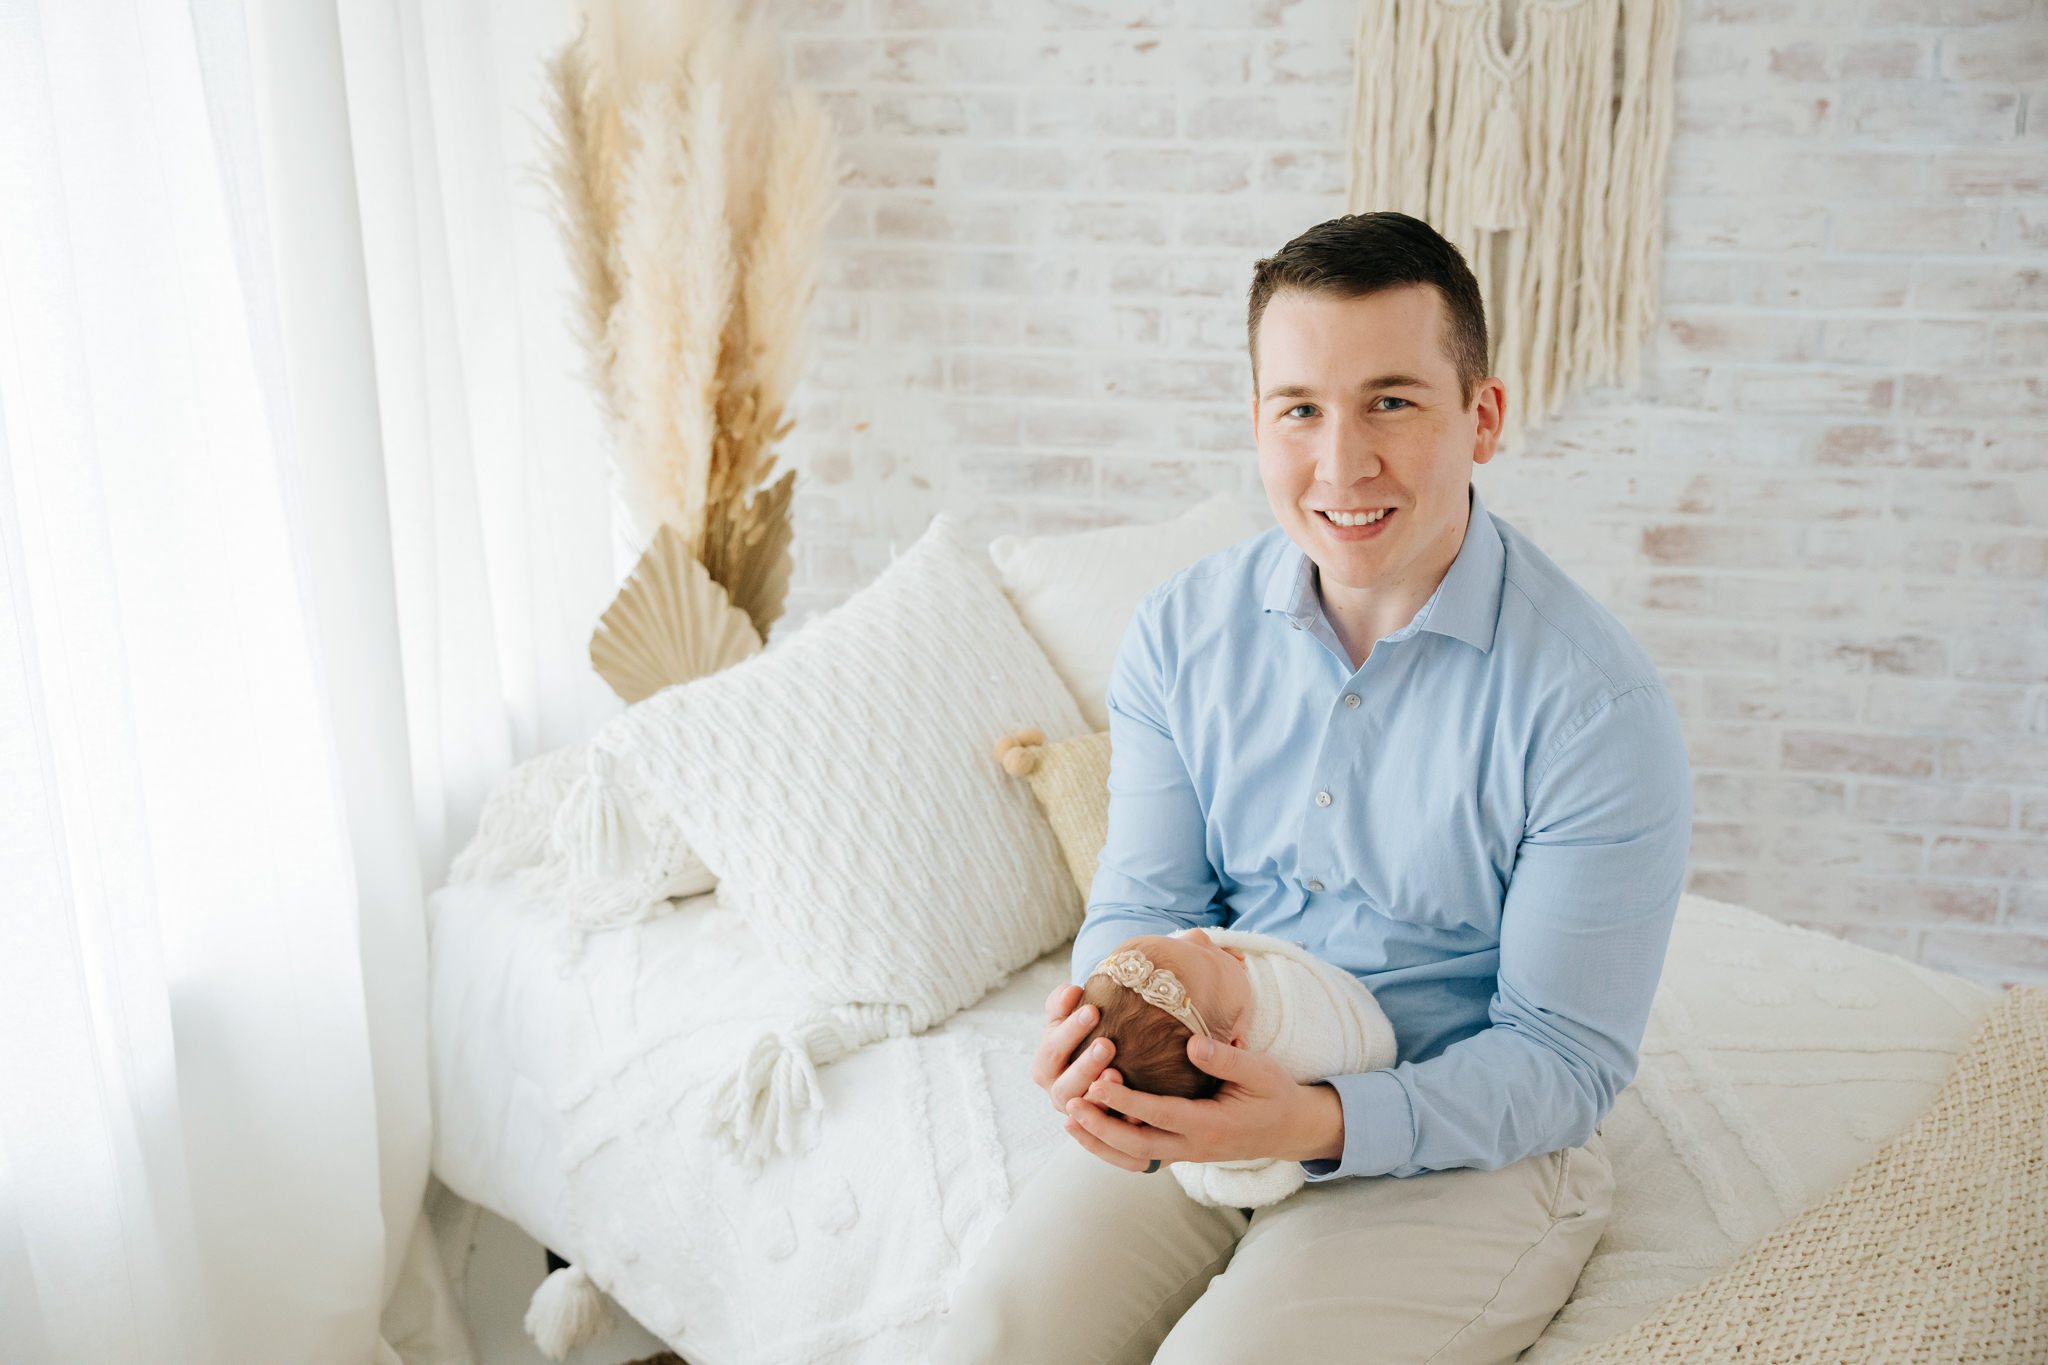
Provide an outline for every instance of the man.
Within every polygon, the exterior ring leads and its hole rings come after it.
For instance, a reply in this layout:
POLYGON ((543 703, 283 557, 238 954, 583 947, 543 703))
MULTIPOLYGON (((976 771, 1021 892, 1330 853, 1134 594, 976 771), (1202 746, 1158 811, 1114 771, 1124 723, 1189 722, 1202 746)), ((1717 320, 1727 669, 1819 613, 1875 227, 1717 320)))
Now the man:
POLYGON ((1249 304, 1257 458, 1277 529, 1180 573, 1144 600, 1125 636, 1108 696, 1113 742, 1109 835, 1073 959, 1077 984, 1125 937, 1224 924, 1296 941, 1365 981, 1394 1023, 1401 1058, 1393 1069, 1298 1086, 1267 1057, 1191 1038, 1189 1059, 1225 1083, 1214 1100, 1162 1098, 1123 1089, 1107 1039, 1073 1057, 1096 1018, 1073 985, 1054 992, 1033 1070, 1074 1139, 1023 1192, 958 1292, 933 1359, 946 1362, 1502 1362, 1529 1345, 1568 1295, 1605 1222, 1613 1184, 1597 1127, 1633 1071, 1683 877, 1690 822, 1689 780, 1677 716, 1654 668, 1624 630, 1527 540, 1483 510, 1470 475, 1493 455, 1509 395, 1487 372, 1485 320, 1476 283, 1455 248, 1417 219, 1380 212, 1320 224, 1256 266, 1249 304), (1158 1170, 1164 1163, 1254 1158, 1300 1159, 1311 1182, 1285 1201, 1253 1212, 1198 1206, 1158 1170))

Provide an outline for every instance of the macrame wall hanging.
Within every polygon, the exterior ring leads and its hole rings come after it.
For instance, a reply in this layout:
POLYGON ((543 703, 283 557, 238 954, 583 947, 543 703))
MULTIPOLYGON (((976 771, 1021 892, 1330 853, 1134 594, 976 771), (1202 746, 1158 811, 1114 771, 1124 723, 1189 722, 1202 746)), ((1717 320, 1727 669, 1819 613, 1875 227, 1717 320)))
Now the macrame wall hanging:
POLYGON ((782 610, 789 580, 793 473, 775 474, 775 445, 789 430, 784 410, 799 375, 822 230, 836 197, 839 165, 828 115, 814 95, 781 85, 781 44, 752 0, 587 0, 585 29, 548 64, 553 136, 548 174, 578 291, 574 316, 612 439, 612 464, 643 556, 592 637, 592 665, 628 703, 756 652, 782 610))
POLYGON ((1349 211, 1396 210, 1425 220, 1459 247, 1474 270, 1486 301, 1495 373, 1508 385, 1508 440, 1554 413, 1568 394, 1591 383, 1636 381, 1643 339, 1659 310, 1662 184, 1673 118, 1673 62, 1680 19, 1674 0, 1365 0, 1359 32, 1349 211))

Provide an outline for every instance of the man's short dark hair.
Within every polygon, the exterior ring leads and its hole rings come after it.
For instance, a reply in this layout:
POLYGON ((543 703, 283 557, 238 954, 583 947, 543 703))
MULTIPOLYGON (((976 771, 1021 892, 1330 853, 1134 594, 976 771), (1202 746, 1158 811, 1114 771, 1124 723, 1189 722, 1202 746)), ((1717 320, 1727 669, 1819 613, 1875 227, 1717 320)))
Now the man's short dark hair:
POLYGON ((1356 298, 1403 286, 1426 285, 1436 288, 1445 305, 1447 356, 1458 374, 1463 404, 1469 407, 1476 390, 1489 374, 1487 327, 1479 286, 1457 247, 1419 219, 1398 212, 1382 211, 1338 217, 1311 228, 1256 264, 1249 294, 1248 332, 1254 375, 1258 365, 1258 332, 1265 309, 1275 293, 1288 290, 1329 297, 1356 298))

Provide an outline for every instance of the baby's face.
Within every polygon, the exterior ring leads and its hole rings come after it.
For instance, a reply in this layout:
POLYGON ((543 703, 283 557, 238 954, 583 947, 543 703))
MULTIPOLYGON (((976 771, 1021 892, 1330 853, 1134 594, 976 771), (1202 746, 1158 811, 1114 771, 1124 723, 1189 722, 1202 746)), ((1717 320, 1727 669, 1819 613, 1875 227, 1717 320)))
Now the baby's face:
POLYGON ((1197 1011, 1221 1041, 1240 1045, 1249 1022, 1252 989, 1242 953, 1214 944, 1202 929, 1191 929, 1176 937, 1146 935, 1133 938, 1123 946, 1139 948, 1157 966, 1171 971, 1180 979, 1197 1011))

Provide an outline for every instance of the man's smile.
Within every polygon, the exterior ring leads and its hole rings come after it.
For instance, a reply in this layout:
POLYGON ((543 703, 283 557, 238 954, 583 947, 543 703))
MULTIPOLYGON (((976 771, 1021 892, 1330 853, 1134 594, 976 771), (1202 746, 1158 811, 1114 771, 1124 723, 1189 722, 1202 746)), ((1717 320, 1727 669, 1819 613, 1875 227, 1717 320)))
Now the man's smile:
POLYGON ((1355 542, 1373 538, 1384 532, 1387 522, 1398 510, 1392 507, 1377 507, 1353 510, 1329 509, 1316 509, 1316 515, 1322 523, 1325 533, 1340 541, 1355 542))

